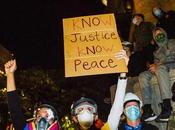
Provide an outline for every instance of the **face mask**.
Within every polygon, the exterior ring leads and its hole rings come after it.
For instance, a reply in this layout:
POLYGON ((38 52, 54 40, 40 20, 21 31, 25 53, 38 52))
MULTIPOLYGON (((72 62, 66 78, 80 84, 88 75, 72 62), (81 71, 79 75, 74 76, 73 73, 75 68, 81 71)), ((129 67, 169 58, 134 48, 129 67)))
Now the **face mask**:
POLYGON ((135 18, 133 18, 132 22, 135 26, 138 21, 136 18, 135 18))
POLYGON ((85 111, 82 112, 77 115, 78 119, 78 121, 80 125, 83 129, 88 129, 92 126, 94 119, 94 115, 91 113, 85 110, 85 111))
POLYGON ((46 121, 50 122, 48 121, 53 120, 54 120, 55 116, 54 117, 54 113, 51 109, 47 108, 38 108, 37 111, 34 112, 34 116, 38 122, 38 119, 39 121, 41 117, 46 119, 46 121), (47 114, 46 115, 46 113, 47 113, 47 114))
POLYGON ((46 120, 45 118, 41 118, 37 123, 37 130, 47 130, 47 129, 49 125, 49 124, 46 120))
POLYGON ((128 119, 129 117, 129 120, 134 121, 136 121, 140 116, 140 111, 139 107, 132 105, 126 108, 126 115, 128 119))
POLYGON ((162 15, 162 11, 160 9, 156 9, 154 12, 155 16, 159 17, 159 19, 162 15))
POLYGON ((159 43, 164 43, 167 39, 165 34, 164 33, 160 33, 156 35, 155 38, 156 42, 159 43))

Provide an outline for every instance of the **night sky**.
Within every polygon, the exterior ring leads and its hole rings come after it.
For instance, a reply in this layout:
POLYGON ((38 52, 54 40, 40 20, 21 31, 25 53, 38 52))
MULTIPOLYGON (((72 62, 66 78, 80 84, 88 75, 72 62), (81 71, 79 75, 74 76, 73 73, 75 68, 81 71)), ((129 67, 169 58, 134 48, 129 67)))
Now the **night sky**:
POLYGON ((18 67, 23 68, 29 68, 33 66, 37 66, 38 67, 55 69, 58 68, 63 68, 64 64, 63 47, 63 38, 62 29, 63 31, 62 22, 62 18, 65 18, 79 16, 99 14, 104 13, 104 8, 105 8, 102 4, 100 0, 57 0, 5 0, 0 2, 0 43, 15 55, 13 56, 17 59, 18 67))

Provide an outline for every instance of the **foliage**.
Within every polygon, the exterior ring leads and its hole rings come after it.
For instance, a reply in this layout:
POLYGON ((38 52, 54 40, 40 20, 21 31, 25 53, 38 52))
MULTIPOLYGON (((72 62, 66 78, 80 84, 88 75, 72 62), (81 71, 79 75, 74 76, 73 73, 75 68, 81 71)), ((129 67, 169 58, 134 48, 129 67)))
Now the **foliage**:
POLYGON ((108 92, 109 86, 113 84, 112 83, 109 75, 89 76, 70 78, 64 78, 63 71, 64 70, 45 70, 36 68, 32 68, 32 69, 18 71, 15 73, 16 85, 20 96, 21 102, 27 118, 33 117, 32 116, 33 112, 36 107, 40 104, 43 103, 47 103, 54 106, 57 110, 60 118, 66 116, 64 115, 70 114, 70 108, 71 104, 82 96, 91 98, 95 100, 97 102, 100 116, 102 119, 106 119, 107 115, 109 111, 110 105, 104 104, 103 98, 108 97, 109 97, 109 90, 108 92))

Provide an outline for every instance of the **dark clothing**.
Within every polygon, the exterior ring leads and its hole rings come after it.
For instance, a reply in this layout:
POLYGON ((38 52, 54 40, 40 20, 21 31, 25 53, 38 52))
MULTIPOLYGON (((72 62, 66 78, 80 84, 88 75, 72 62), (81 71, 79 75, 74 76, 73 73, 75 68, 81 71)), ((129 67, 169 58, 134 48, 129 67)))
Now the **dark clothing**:
POLYGON ((7 116, 8 109, 6 103, 0 103, 0 130, 5 130, 7 125, 7 121, 8 115, 7 116))
POLYGON ((142 51, 143 51, 143 53, 144 59, 145 59, 147 64, 153 64, 154 62, 154 52, 157 48, 158 46, 156 44, 152 45, 154 44, 149 44, 145 47, 144 47, 142 51))
POLYGON ((148 45, 151 41, 152 39, 152 30, 154 29, 154 25, 150 22, 143 22, 138 26, 136 26, 135 31, 133 33, 133 42, 135 42, 135 51, 137 51, 148 45))
POLYGON ((125 126, 126 123, 122 123, 119 127, 119 129, 117 130, 157 130, 159 129, 155 126, 150 124, 142 123, 141 125, 141 129, 135 129, 135 128, 130 126, 130 129, 127 129, 125 126))
POLYGON ((20 106, 20 102, 18 96, 17 97, 17 93, 16 91, 12 91, 7 93, 8 95, 7 94, 8 100, 8 106, 11 113, 11 115, 13 123, 15 130, 24 130, 24 128, 26 125, 25 119, 21 108, 20 106))
POLYGON ((132 55, 131 53, 130 59, 128 65, 128 76, 133 77, 137 76, 142 72, 146 71, 148 67, 146 66, 149 64, 153 64, 154 62, 154 56, 153 52, 156 50, 157 46, 157 45, 148 44, 147 46, 142 49, 142 51, 138 51, 133 53, 132 55))
POLYGON ((128 72, 127 76, 132 77, 137 76, 142 72, 146 70, 146 60, 144 58, 143 52, 139 51, 138 52, 134 52, 130 57, 130 59, 128 65, 128 72))
POLYGON ((175 38, 175 25, 174 27, 175 23, 175 11, 167 11, 169 12, 165 12, 165 14, 162 18, 158 19, 158 21, 156 25, 156 27, 160 27, 164 29, 167 33, 168 37, 168 39, 175 38))

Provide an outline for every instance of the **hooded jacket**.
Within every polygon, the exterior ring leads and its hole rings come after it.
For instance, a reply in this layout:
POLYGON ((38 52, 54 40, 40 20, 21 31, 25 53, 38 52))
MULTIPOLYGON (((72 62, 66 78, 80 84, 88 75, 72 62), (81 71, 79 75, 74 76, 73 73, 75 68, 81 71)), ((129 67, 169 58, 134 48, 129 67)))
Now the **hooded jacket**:
POLYGON ((156 31, 157 29, 160 30, 165 36, 166 40, 164 42, 160 42, 156 41, 156 37, 155 32, 156 32, 154 29, 153 32, 153 38, 157 44, 158 46, 157 50, 154 53, 154 63, 158 65, 165 65, 169 67, 175 67, 175 39, 168 39, 167 34, 162 28, 156 28, 156 31))

